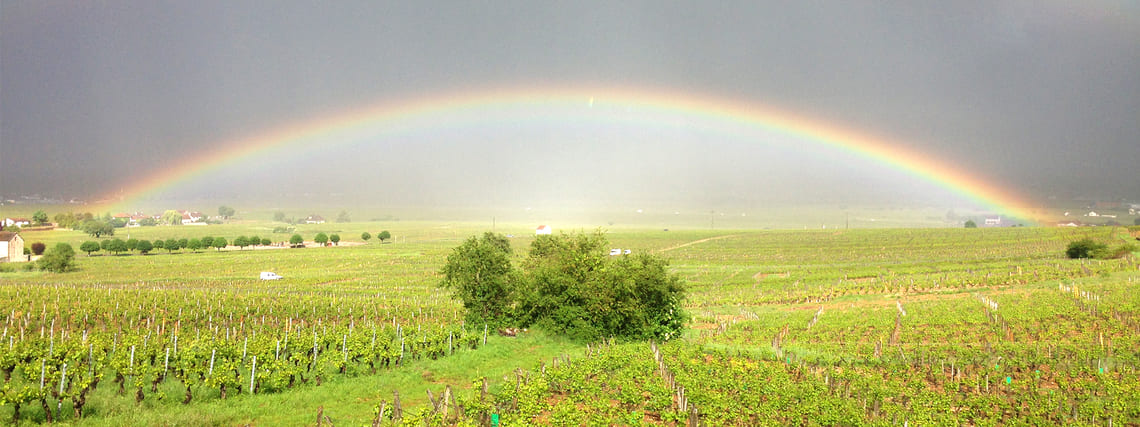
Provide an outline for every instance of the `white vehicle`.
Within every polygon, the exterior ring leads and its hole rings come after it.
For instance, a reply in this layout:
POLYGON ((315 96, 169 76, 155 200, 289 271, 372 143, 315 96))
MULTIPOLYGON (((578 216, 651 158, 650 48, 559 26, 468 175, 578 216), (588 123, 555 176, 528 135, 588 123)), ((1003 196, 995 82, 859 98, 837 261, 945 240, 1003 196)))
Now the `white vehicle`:
POLYGON ((273 272, 261 272, 260 275, 260 279, 263 280, 278 280, 283 278, 283 277, 273 272))

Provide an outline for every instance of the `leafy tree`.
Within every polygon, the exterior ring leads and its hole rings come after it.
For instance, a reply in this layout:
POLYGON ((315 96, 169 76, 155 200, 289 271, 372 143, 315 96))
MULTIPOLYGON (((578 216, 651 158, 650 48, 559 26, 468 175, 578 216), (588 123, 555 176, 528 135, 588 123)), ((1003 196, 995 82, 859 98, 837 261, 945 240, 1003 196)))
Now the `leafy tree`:
POLYGON ((977 228, 977 225, 975 221, 971 219, 972 220, 967 220, 965 223, 964 228, 977 228))
POLYGON ((215 237, 211 242, 213 247, 219 251, 224 248, 229 244, 226 239, 222 237, 215 237))
POLYGON ((38 256, 43 254, 46 248, 45 244, 41 242, 36 242, 31 245, 31 250, 32 254, 38 256))
POLYGON ((153 226, 157 225, 157 220, 151 217, 146 217, 138 221, 139 226, 153 226))
POLYGON ((117 254, 128 251, 126 242, 124 240, 116 238, 111 241, 109 246, 109 250, 117 254))
POLYGON ((363 232, 361 235, 362 240, 366 242, 370 240, 372 237, 372 236, 369 232, 365 231, 367 232, 363 232))
POLYGON ((339 241, 341 240, 341 237, 337 234, 334 233, 329 236, 329 240, 335 245, 339 245, 339 241))
POLYGON ((272 244, 272 241, 268 238, 263 238, 260 240, 260 244, 263 246, 267 246, 272 244))
POLYGON ((351 220, 347 211, 343 210, 338 214, 338 215, 335 221, 338 223, 347 223, 351 221, 351 220))
POLYGON ((132 251, 137 249, 137 245, 139 241, 140 240, 133 238, 131 238, 126 241, 128 251, 132 251))
POLYGON ((48 223, 48 217, 47 213, 42 210, 37 210, 32 216, 33 223, 38 226, 42 226, 48 223))
POLYGON ((179 240, 171 238, 165 241, 164 244, 164 248, 169 252, 168 253, 172 252, 181 248, 179 240))
POLYGON ((255 246, 260 245, 261 241, 260 237, 256 236, 252 236, 247 239, 248 244, 251 246, 255 246))
POLYGON ((1071 259, 1086 258, 1093 258, 1094 252, 1106 249, 1107 245, 1095 242, 1091 239, 1087 238, 1071 242, 1066 249, 1066 256, 1071 259))
POLYGON ((73 213, 59 213, 52 217, 57 226, 63 228, 75 229, 80 222, 73 213))
POLYGON ((95 241, 85 241, 80 245, 80 250, 87 252, 88 256, 91 256, 91 253, 95 252, 100 250, 101 248, 99 243, 95 241))
POLYGON ((178 244, 179 248, 187 248, 189 243, 188 239, 184 238, 180 238, 182 239, 178 239, 178 244))
POLYGON ((286 218, 285 212, 277 211, 273 213, 273 220, 279 222, 284 222, 286 218))
POLYGON ((136 249, 142 254, 147 254, 154 249, 153 244, 148 240, 141 240, 136 244, 136 249))
POLYGON ((129 222, 129 218, 112 218, 109 222, 113 228, 125 228, 129 222))
POLYGON ((314 237, 314 241, 319 244, 323 246, 327 243, 329 238, 326 234, 322 232, 323 233, 319 233, 314 237))
POLYGON ((466 320, 473 324, 486 323, 497 327, 509 323, 512 304, 512 294, 518 286, 519 278, 512 265, 510 243, 504 235, 487 232, 481 237, 470 237, 461 245, 453 249, 440 273, 444 276, 439 287, 450 289, 456 298, 462 300, 467 313, 466 320))
POLYGON ((608 242, 599 230, 592 234, 576 234, 553 236, 540 236, 533 241, 520 273, 514 270, 511 261, 509 240, 502 236, 489 233, 478 239, 472 238, 453 250, 441 272, 444 278, 439 286, 453 290, 455 297, 463 301, 469 321, 500 325, 513 322, 520 326, 535 325, 553 333, 564 334, 579 340, 593 340, 610 336, 631 339, 670 339, 678 336, 689 318, 683 309, 685 288, 679 277, 668 272, 667 260, 648 254, 641 254, 612 257, 607 255, 608 242))
POLYGON ((303 244, 303 237, 299 234, 295 234, 291 236, 289 241, 291 245, 295 247, 299 246, 303 244))
POLYGON ((218 208, 218 215, 224 218, 227 219, 235 214, 235 210, 231 207, 223 205, 218 208))
POLYGON ((189 240, 186 247, 191 250, 195 252, 203 248, 203 244, 202 240, 195 238, 189 240))
POLYGON ((152 242, 153 249, 163 249, 165 245, 165 241, 161 239, 157 239, 152 242))
POLYGON ((239 249, 244 249, 244 247, 249 245, 249 241, 248 240, 245 236, 239 236, 233 240, 233 245, 239 247, 239 249))
POLYGON ((39 259, 37 266, 42 270, 53 272, 65 272, 74 269, 74 250, 68 243, 57 243, 54 247, 47 251, 44 256, 39 259))
POLYGON ((102 236, 112 236, 114 233, 114 227, 108 222, 101 221, 99 220, 90 219, 83 221, 82 230, 93 237, 98 238, 102 236))
POLYGON ((175 210, 166 210, 161 217, 163 223, 169 225, 182 225, 182 214, 175 210))
POLYGON ((111 241, 110 239, 105 239, 100 242, 100 246, 102 250, 106 251, 110 251, 111 241))
MULTIPOLYGON (((380 232, 376 236, 381 242, 382 243, 391 238, 391 234, 388 230, 384 230, 380 232)), ((405 241, 406 243, 406 238, 405 241)))
POLYGON ((201 241, 202 248, 212 248, 213 246, 213 240, 214 238, 209 236, 205 236, 205 237, 200 238, 200 243, 201 241))

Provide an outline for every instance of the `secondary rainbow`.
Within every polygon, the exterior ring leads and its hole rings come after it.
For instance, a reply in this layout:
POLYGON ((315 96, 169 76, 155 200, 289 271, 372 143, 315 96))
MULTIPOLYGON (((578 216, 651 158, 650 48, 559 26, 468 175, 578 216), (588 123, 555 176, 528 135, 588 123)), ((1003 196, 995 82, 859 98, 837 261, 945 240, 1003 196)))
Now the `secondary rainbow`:
POLYGON ((652 89, 578 87, 574 88, 514 88, 445 94, 388 102, 327 117, 285 126, 247 137, 206 145, 212 148, 153 175, 137 180, 102 199, 113 200, 109 208, 128 208, 139 200, 207 173, 272 150, 299 149, 349 143, 353 139, 342 137, 357 132, 384 132, 387 128, 429 127, 450 124, 432 122, 458 116, 479 118, 477 112, 514 107, 560 105, 593 106, 596 102, 623 106, 641 111, 659 112, 712 121, 727 121, 789 136, 863 157, 937 185, 995 212, 1031 221, 1034 217, 1026 200, 1015 192, 993 184, 971 171, 963 170, 883 138, 799 116, 756 104, 694 94, 652 89))

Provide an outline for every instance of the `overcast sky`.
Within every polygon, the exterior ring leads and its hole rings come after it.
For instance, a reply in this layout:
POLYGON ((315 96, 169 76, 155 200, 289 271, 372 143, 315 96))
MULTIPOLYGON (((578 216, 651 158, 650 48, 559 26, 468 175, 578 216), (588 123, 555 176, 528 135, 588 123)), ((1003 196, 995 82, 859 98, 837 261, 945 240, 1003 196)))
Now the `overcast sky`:
MULTIPOLYGON (((517 2, 77 1, 0 1, 0 194, 40 193, 59 197, 97 197, 235 139, 391 100, 497 88, 627 86, 739 100, 878 135, 1036 197, 1084 195, 1140 200, 1140 4, 1134 1, 740 2, 517 2)), ((886 200, 929 192, 928 186, 905 183, 906 176, 814 147, 804 151, 733 140, 765 137, 724 132, 673 132, 665 127, 556 122, 505 131, 499 126, 417 131, 398 143, 352 144, 279 161, 252 160, 241 174, 224 171, 168 194, 212 192, 228 197, 306 192, 346 192, 412 202, 484 199, 505 203, 524 195, 661 199, 704 203, 795 198, 886 200)))

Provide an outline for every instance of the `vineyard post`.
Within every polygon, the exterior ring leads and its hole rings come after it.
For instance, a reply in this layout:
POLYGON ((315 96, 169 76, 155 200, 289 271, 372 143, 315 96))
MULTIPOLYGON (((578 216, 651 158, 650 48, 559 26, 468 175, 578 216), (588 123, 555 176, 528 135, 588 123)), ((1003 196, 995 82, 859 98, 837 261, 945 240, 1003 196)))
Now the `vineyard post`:
POLYGON ((242 360, 243 358, 244 360, 247 355, 248 341, 249 337, 248 336, 244 338, 243 349, 242 360))
POLYGON ((256 369, 256 360, 257 362, 256 355, 252 357, 251 375, 249 391, 252 395, 254 392, 254 384, 256 369))
POLYGON ((164 367, 163 376, 165 377, 166 373, 168 372, 169 360, 170 353, 171 349, 168 347, 166 350, 164 360, 164 367))
POLYGON ((281 341, 280 339, 276 340, 275 360, 279 360, 279 357, 281 345, 281 341))
POLYGON ((66 373, 67 365, 68 364, 64 363, 61 368, 61 379, 58 392, 59 398, 57 401, 56 419, 60 419, 60 417, 63 399, 63 395, 66 379, 66 373))
POLYGON ((215 357, 216 353, 216 348, 212 350, 210 361, 210 363, 207 376, 208 377, 212 376, 212 372, 214 368, 215 357))
POLYGON ((487 324, 485 323, 484 327, 483 340, 483 345, 485 346, 487 342, 487 338, 488 328, 487 324))
POLYGON ((41 373, 39 389, 41 393, 42 393, 44 386, 45 377, 46 369, 46 359, 42 359, 41 364, 41 373))

